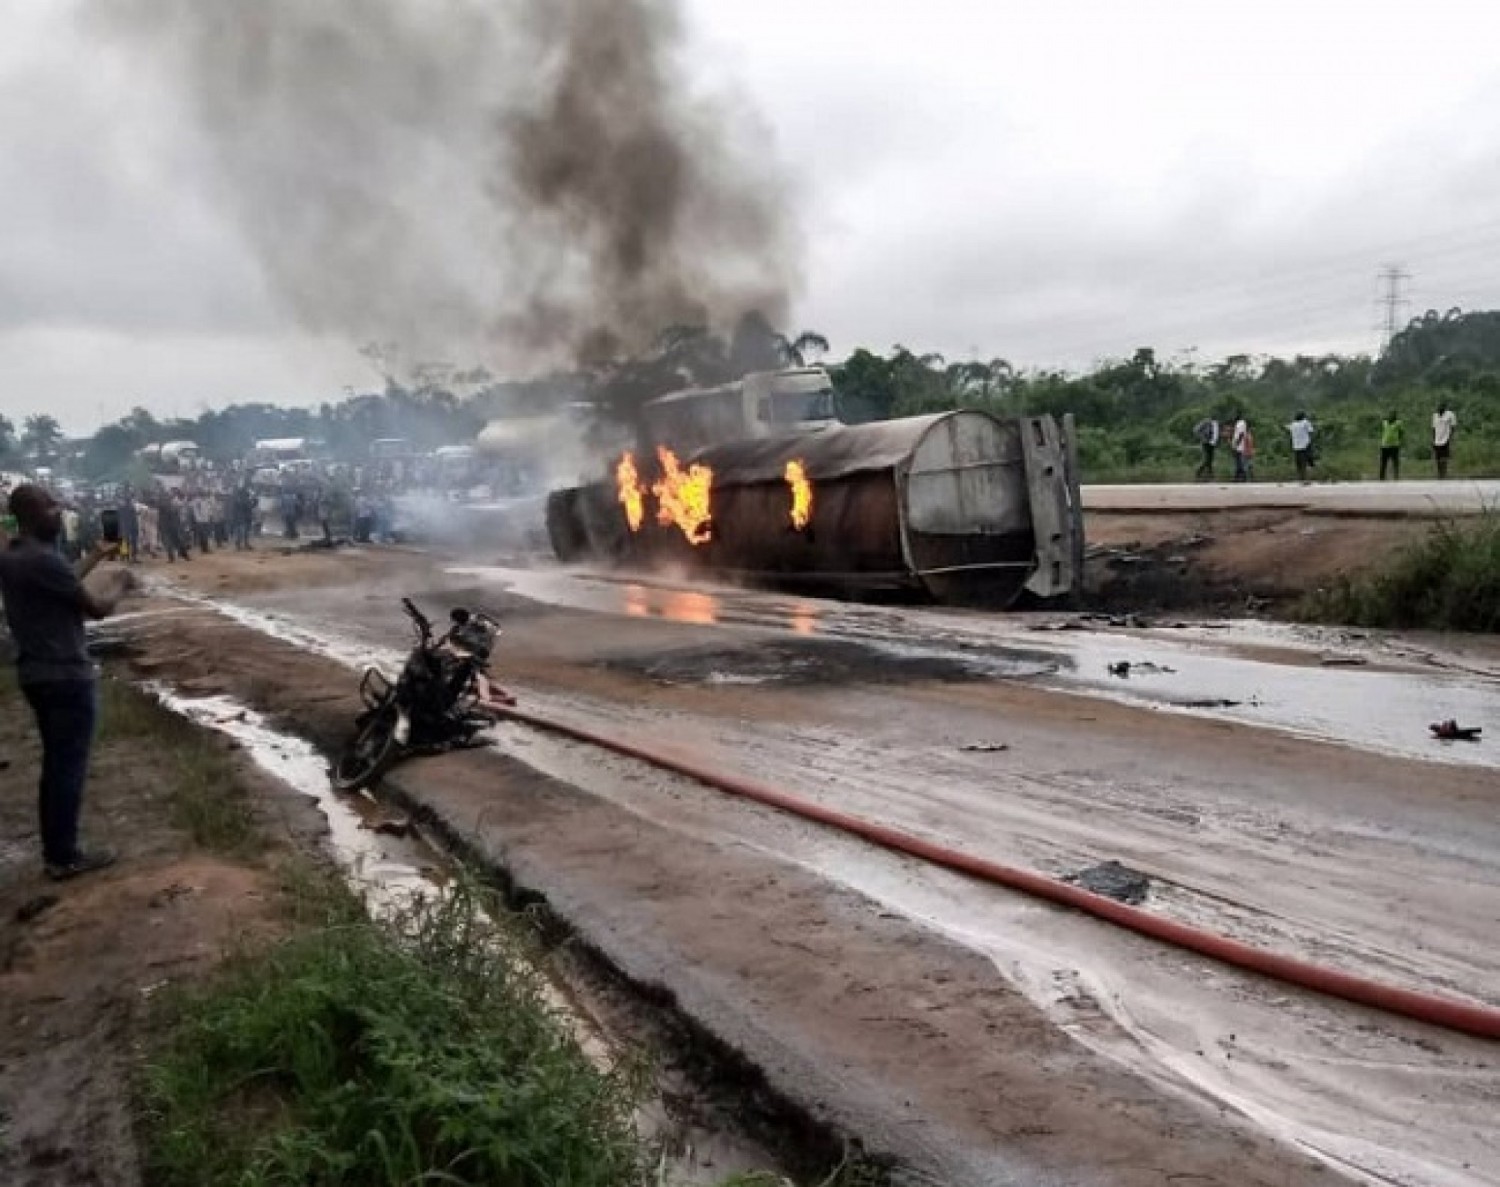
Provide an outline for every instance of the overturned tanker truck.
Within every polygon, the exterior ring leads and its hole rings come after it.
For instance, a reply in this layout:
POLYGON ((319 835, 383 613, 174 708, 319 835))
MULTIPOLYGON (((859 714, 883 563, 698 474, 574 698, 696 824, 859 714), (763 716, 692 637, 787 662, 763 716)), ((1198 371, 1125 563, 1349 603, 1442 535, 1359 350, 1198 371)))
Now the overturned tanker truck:
POLYGON ((1051 416, 1001 419, 980 411, 959 411, 850 426, 828 418, 789 426, 761 421, 759 434, 697 447, 679 459, 679 435, 665 444, 649 408, 644 423, 657 442, 620 456, 609 480, 551 493, 546 514, 553 551, 563 562, 599 562, 631 567, 684 566, 710 576, 847 596, 905 594, 951 603, 1009 606, 1024 592, 1040 599, 1069 598, 1081 589, 1083 534, 1069 417, 1061 427, 1051 416))

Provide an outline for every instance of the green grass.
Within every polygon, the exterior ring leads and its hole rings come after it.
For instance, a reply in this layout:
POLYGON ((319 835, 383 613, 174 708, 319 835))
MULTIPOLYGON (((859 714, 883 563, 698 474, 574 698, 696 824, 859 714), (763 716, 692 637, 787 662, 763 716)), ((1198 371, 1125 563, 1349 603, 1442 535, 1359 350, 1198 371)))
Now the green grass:
POLYGON ((377 924, 347 909, 265 951, 233 959, 214 983, 171 1001, 164 1042, 151 1058, 145 1074, 147 1165, 150 1181, 166 1187, 443 1183, 533 1187, 612 1187, 647 1182, 647 1154, 632 1122, 643 1079, 629 1068, 604 1074, 592 1066, 545 1004, 529 962, 515 959, 514 940, 480 922, 468 892, 424 905, 394 925, 377 924))
MULTIPOLYGON (((816 1187, 885 1187, 890 1182, 887 1172, 864 1161, 847 1159, 816 1187)), ((720 1182, 716 1187, 797 1187, 792 1181, 776 1174, 764 1172, 751 1172, 732 1176, 720 1182)))
MULTIPOLYGON (((217 737, 172 713, 147 694, 120 681, 106 678, 99 682, 99 730, 91 760, 96 775, 102 763, 123 762, 141 764, 155 788, 165 794, 173 824, 187 834, 197 846, 217 853, 248 857, 262 851, 266 839, 229 753, 217 737)), ((0 710, 25 714, 30 728, 30 710, 25 705, 12 667, 0 668, 0 710)))
POLYGON ((1442 523, 1427 536, 1404 549, 1380 572, 1341 581, 1336 587, 1310 595, 1303 605, 1303 616, 1316 621, 1386 628, 1413 628, 1500 633, 1500 514, 1491 513, 1469 520, 1442 523))
POLYGON ((264 838, 252 805, 230 755, 220 738, 171 712, 146 693, 117 680, 107 679, 100 681, 100 730, 94 762, 110 761, 110 748, 143 747, 150 751, 145 758, 154 782, 166 792, 172 823, 202 848, 219 853, 250 857, 263 848, 264 838))

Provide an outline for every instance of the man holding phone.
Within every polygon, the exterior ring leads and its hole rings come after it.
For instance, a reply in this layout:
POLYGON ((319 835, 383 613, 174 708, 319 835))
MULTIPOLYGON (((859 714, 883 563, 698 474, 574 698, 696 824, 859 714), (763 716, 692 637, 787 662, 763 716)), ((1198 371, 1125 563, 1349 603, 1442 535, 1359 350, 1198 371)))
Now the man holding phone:
POLYGON ((86 851, 78 846, 78 827, 97 712, 94 664, 88 656, 84 620, 108 617, 129 584, 124 572, 107 595, 94 594, 82 582, 99 563, 118 552, 118 544, 103 543, 72 568, 56 550, 62 526, 61 509, 49 493, 38 485, 24 484, 13 490, 8 503, 20 533, 0 556, 0 591, 16 651, 18 679, 36 720, 44 750, 38 800, 45 871, 55 880, 69 878, 113 864, 115 853, 105 849, 86 851))

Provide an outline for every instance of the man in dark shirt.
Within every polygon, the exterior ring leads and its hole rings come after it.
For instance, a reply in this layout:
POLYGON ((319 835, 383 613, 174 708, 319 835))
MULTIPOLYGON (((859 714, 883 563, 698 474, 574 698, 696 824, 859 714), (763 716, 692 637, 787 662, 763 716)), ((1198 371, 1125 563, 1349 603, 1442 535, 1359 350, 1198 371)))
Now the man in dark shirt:
POLYGON ((84 851, 78 845, 78 827, 97 712, 94 666, 88 655, 84 618, 101 619, 112 612, 124 588, 119 586, 108 596, 98 596, 84 587, 81 580, 118 547, 103 544, 81 562, 75 572, 59 554, 56 548, 62 525, 60 508, 44 489, 27 483, 13 490, 8 504, 20 532, 0 556, 0 590, 16 651, 18 680, 33 710, 42 741, 43 758, 39 792, 40 827, 47 874, 57 880, 111 865, 116 856, 109 850, 84 851))

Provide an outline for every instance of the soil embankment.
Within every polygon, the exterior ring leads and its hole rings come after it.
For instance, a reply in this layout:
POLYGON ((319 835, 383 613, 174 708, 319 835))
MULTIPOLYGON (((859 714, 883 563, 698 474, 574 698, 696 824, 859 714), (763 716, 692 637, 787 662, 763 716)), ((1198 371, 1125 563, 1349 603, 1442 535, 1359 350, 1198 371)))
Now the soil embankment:
POLYGON ((1401 549, 1435 528, 1432 519, 1321 514, 1298 509, 1250 508, 1207 511, 1090 511, 1086 518, 1090 602, 1106 610, 1142 613, 1161 611, 1201 612, 1241 616, 1250 611, 1275 613, 1291 609, 1302 598, 1341 580, 1380 570, 1401 549))

